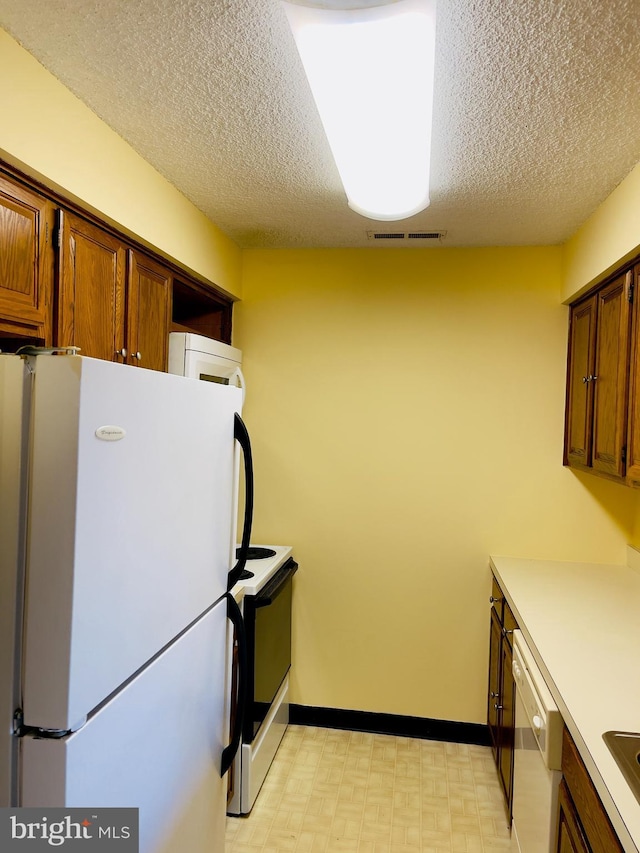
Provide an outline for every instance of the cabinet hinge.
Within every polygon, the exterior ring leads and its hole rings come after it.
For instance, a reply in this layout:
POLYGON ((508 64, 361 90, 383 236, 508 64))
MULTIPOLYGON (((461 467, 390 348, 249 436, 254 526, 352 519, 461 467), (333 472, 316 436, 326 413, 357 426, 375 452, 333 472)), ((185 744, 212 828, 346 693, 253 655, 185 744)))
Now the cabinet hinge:
POLYGON ((629 303, 633 303, 634 299, 634 289, 635 285, 632 274, 628 272, 627 289, 627 298, 629 303))

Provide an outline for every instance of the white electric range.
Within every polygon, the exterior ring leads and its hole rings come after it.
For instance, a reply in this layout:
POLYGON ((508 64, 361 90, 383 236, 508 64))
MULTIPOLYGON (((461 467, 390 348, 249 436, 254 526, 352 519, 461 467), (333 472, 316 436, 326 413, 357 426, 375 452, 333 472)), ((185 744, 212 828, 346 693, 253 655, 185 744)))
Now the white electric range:
POLYGON ((290 546, 273 546, 251 545, 245 569, 253 576, 239 580, 232 591, 236 600, 242 599, 247 651, 247 699, 240 746, 234 764, 233 792, 227 808, 229 815, 248 814, 251 810, 288 725, 289 717, 289 673, 291 662, 292 579, 298 567, 290 546))
POLYGON ((252 573, 252 577, 238 581, 233 590, 234 594, 237 589, 242 590, 244 595, 256 595, 292 554, 292 547, 279 545, 250 545, 249 554, 258 550, 270 551, 274 554, 264 557, 247 559, 245 569, 252 573))

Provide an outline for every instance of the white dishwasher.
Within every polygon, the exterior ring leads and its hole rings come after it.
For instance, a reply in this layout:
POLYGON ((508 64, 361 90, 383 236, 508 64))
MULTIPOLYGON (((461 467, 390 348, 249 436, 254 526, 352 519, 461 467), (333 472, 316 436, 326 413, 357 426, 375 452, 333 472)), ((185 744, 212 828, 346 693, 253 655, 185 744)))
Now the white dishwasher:
POLYGON ((516 688, 513 811, 512 834, 520 853, 551 853, 556 850, 555 837, 558 789, 561 776, 562 732, 563 720, 520 630, 515 630, 513 636, 513 672, 516 688))

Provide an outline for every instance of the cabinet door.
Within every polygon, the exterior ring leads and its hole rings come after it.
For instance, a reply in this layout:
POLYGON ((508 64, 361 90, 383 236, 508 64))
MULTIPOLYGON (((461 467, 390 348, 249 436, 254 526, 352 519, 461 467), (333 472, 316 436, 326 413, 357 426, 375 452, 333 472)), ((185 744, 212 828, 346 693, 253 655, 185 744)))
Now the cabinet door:
POLYGON ((596 295, 571 308, 570 319, 565 436, 565 464, 577 467, 589 467, 591 463, 593 395, 593 381, 589 378, 594 375, 596 330, 596 295))
POLYGON ((640 299, 639 295, 640 279, 640 264, 628 273, 633 276, 633 284, 634 302, 632 310, 633 316, 632 322, 630 366, 629 397, 628 405, 627 460, 626 468, 627 484, 636 487, 640 487, 640 299))
POLYGON ((57 343, 62 346, 78 346, 84 355, 106 360, 117 360, 124 344, 124 292, 126 261, 126 249, 120 241, 101 229, 66 211, 62 216, 61 230, 60 283, 57 343))
POLYGON ((627 381, 629 358, 630 305, 629 300, 630 277, 624 273, 597 293, 597 336, 594 380, 590 383, 594 386, 594 400, 592 465, 593 470, 612 476, 622 478, 625 473, 624 448, 626 441, 627 411, 627 381))
POLYGON ((129 250, 128 282, 127 289, 127 345, 129 362, 148 368, 163 371, 167 369, 168 347, 168 335, 170 326, 172 275, 166 268, 136 250, 129 250))
POLYGON ((54 263, 52 240, 54 226, 55 208, 48 200, 0 176, 0 319, 8 322, 2 324, 4 329, 16 328, 16 332, 40 337, 47 343, 51 343, 51 304, 54 263))
POLYGON ((564 779, 559 786, 558 804, 557 844, 556 849, 557 853, 589 853, 589 848, 584 838, 576 812, 564 779))
POLYGON ((513 777, 513 763, 515 720, 515 685, 512 673, 512 649, 509 641, 503 635, 501 668, 500 705, 501 717, 500 722, 499 773, 508 806, 509 818, 511 817, 513 777))
POLYGON ((487 719, 492 742, 494 758, 498 762, 499 730, 498 732, 499 718, 500 692, 500 674, 502 627, 496 609, 492 606, 491 611, 490 649, 487 719))

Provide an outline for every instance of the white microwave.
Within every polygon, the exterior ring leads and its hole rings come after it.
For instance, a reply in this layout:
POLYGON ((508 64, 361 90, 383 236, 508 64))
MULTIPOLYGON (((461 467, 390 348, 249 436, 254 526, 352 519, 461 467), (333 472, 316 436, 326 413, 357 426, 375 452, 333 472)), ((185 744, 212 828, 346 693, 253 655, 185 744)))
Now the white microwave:
POLYGON ((169 336, 169 373, 229 385, 235 385, 242 388, 244 397, 245 384, 241 369, 242 354, 240 350, 229 345, 194 333, 172 332, 169 336))

